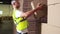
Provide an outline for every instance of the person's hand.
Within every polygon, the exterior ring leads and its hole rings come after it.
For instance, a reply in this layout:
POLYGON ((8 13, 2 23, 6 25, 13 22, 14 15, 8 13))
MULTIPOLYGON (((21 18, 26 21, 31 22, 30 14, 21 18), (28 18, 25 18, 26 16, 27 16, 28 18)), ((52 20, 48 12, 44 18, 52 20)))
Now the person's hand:
POLYGON ((42 9, 43 5, 39 3, 38 3, 36 8, 41 9, 42 9))

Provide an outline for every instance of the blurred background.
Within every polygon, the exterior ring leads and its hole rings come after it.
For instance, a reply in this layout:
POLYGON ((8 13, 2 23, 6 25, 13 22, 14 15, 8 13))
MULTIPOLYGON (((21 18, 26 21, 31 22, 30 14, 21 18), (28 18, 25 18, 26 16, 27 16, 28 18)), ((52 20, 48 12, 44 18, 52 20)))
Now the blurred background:
POLYGON ((11 17, 12 13, 12 9, 11 4, 11 0, 0 0, 0 34, 12 34, 13 32, 13 24, 12 15, 11 17))

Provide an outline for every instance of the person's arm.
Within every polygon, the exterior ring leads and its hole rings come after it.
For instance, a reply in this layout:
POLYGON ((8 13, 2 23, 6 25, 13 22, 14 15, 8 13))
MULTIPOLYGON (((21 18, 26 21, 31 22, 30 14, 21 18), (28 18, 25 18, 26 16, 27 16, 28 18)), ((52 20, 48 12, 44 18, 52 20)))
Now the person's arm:
POLYGON ((23 13, 21 17, 27 18, 28 17, 33 14, 34 14, 34 12, 38 11, 36 10, 41 10, 42 9, 42 5, 39 6, 34 9, 35 10, 28 11, 24 13, 23 13))

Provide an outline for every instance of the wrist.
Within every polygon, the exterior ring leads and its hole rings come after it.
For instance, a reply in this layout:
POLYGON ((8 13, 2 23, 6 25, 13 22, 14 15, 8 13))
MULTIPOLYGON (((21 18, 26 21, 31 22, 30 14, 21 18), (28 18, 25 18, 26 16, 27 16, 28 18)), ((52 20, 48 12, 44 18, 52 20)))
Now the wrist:
POLYGON ((38 10, 41 10, 42 8, 42 6, 37 7, 38 10))
POLYGON ((36 8, 39 10, 41 10, 43 6, 44 5, 41 5, 36 8))

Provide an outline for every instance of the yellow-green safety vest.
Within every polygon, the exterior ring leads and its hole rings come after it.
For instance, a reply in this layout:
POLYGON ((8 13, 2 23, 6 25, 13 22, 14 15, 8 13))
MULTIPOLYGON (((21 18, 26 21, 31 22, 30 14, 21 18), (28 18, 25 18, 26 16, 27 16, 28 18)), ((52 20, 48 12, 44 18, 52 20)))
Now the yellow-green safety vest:
POLYGON ((20 21, 24 19, 22 17, 16 18, 15 14, 16 10, 13 10, 13 14, 12 15, 13 19, 16 23, 16 29, 21 31, 24 30, 28 27, 28 22, 29 21, 25 20, 21 22, 20 21))

